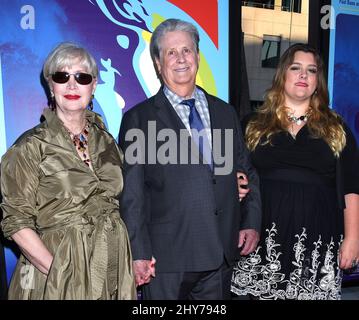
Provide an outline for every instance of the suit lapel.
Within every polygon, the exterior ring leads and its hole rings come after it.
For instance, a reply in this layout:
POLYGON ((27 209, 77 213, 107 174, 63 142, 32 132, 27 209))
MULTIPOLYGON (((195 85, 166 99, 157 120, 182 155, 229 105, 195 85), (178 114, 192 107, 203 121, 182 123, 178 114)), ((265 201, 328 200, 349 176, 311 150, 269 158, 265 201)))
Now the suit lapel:
MULTIPOLYGON (((211 140, 212 148, 212 160, 214 160, 213 156, 214 138, 214 129, 220 129, 222 128, 221 123, 222 114, 221 116, 221 110, 218 105, 217 100, 213 98, 215 97, 209 95, 203 88, 199 87, 198 88, 205 93, 206 98, 208 106, 210 120, 211 132, 212 142, 211 140)), ((213 161, 213 168, 215 167, 215 163, 213 161)), ((210 171, 211 170, 209 165, 208 167, 210 171)))
MULTIPOLYGON (((212 152, 215 145, 214 136, 215 138, 214 130, 221 130, 220 135, 220 140, 222 148, 223 148, 224 144, 224 130, 226 129, 226 125, 223 121, 223 110, 217 99, 216 99, 212 96, 209 95, 202 89, 205 93, 208 104, 210 119, 211 126, 212 142, 212 152)), ((217 141, 217 145, 218 143, 219 141, 217 141)), ((218 140, 218 136, 217 139, 218 140)))
MULTIPOLYGON (((222 115, 223 110, 219 104, 217 99, 216 99, 212 96, 208 95, 208 93, 201 88, 205 94, 207 99, 210 118, 211 127, 212 145, 212 153, 215 152, 221 152, 221 150, 218 150, 219 145, 218 144, 220 141, 221 145, 222 149, 225 143, 224 138, 224 131, 226 128, 224 123, 223 122, 223 113, 222 115), (219 142, 217 136, 217 141, 214 140, 215 135, 214 132, 215 128, 217 130, 221 130, 220 135, 220 140, 219 142)), ((216 163, 214 162, 213 161, 213 165, 214 169, 216 167, 216 163)), ((215 160, 215 158, 213 155, 213 160, 215 160)))
POLYGON ((162 121, 166 128, 170 128, 174 130, 175 130, 178 134, 180 129, 186 129, 182 121, 177 114, 173 107, 168 100, 164 94, 163 91, 162 86, 159 91, 155 96, 154 104, 156 109, 157 115, 160 121, 162 121))
POLYGON ((221 120, 220 122, 221 116, 221 111, 217 104, 216 100, 214 99, 206 93, 206 97, 208 104, 210 118, 212 137, 212 145, 213 143, 213 130, 216 129, 221 129, 221 120))

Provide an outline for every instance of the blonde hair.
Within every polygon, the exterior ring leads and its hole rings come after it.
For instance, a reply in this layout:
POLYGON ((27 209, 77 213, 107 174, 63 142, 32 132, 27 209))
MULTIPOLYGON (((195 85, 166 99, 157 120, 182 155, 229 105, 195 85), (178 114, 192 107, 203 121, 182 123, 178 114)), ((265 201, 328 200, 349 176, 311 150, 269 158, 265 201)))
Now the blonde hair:
POLYGON ((61 70, 64 67, 71 67, 75 63, 79 62, 86 70, 89 73, 96 79, 98 75, 98 68, 95 60, 91 54, 82 47, 74 43, 68 42, 62 42, 51 51, 46 60, 43 67, 43 75, 47 82, 49 82, 50 76, 57 71, 61 70))
POLYGON ((245 137, 248 148, 252 151, 260 144, 263 145, 271 143, 273 135, 281 131, 286 130, 290 123, 288 119, 288 109, 284 104, 284 88, 286 71, 293 62, 294 58, 296 52, 301 51, 308 53, 312 53, 317 63, 317 87, 310 100, 310 117, 308 118, 307 125, 310 133, 313 138, 321 138, 327 143, 337 158, 347 142, 341 118, 333 111, 329 107, 329 96, 324 73, 324 64, 320 56, 313 48, 306 44, 294 44, 285 51, 280 60, 275 74, 271 88, 267 91, 264 103, 257 111, 254 119, 247 125, 245 137))

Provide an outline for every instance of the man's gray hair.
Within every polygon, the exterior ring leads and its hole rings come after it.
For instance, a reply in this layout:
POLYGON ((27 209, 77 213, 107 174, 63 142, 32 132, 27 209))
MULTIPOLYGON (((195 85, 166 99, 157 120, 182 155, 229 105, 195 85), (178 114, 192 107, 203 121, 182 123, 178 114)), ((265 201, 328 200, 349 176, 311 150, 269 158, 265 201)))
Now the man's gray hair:
POLYGON ((193 42, 195 50, 198 54, 199 50, 199 42, 200 40, 198 31, 196 27, 192 24, 188 22, 182 20, 176 19, 167 19, 157 26, 152 35, 150 43, 150 50, 151 58, 155 64, 156 59, 160 60, 161 51, 161 47, 160 45, 161 39, 166 33, 176 31, 181 31, 189 33, 193 42))
POLYGON ((43 75, 48 83, 51 75, 57 71, 59 71, 65 67, 70 67, 76 63, 78 63, 83 66, 86 70, 86 72, 90 73, 96 79, 98 75, 98 68, 96 62, 91 54, 85 49, 74 43, 68 42, 64 42, 56 46, 48 56, 44 64, 43 71, 43 75))

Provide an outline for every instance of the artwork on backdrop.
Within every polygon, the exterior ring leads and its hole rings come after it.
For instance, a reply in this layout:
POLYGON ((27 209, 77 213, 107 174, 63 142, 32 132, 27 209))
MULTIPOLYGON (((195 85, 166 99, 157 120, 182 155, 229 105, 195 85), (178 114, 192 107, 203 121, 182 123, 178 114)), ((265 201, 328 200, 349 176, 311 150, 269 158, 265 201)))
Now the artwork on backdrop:
POLYGON ((358 57, 359 45, 357 33, 359 26, 359 1, 348 1, 332 0, 332 16, 333 22, 331 26, 330 38, 329 73, 328 80, 331 96, 332 106, 345 120, 353 132, 358 144, 359 142, 359 72, 358 57))
MULTIPOLYGON (((331 14, 330 19, 330 37, 328 75, 328 83, 329 87, 331 104, 332 108, 342 116, 351 129, 359 145, 359 72, 358 57, 359 45, 357 33, 359 28, 359 0, 354 1, 332 0, 331 14)), ((343 277, 343 283, 347 282, 359 280, 359 265, 356 270, 352 270, 343 277)))
MULTIPOLYGON (((101 114, 111 134, 117 139, 123 113, 139 102, 156 93, 160 86, 153 67, 149 52, 149 43, 152 32, 157 25, 167 18, 178 18, 191 22, 197 26, 200 34, 200 55, 201 63, 196 82, 210 93, 228 101, 228 38, 229 0, 207 0, 205 11, 202 0, 86 0, 79 1, 65 0, 1 0, 0 7, 1 30, 0 35, 0 157, 11 146, 21 133, 38 124, 42 111, 47 105, 47 101, 40 77, 43 63, 51 49, 59 42, 70 41, 78 43, 90 51, 96 59, 100 72, 94 102, 94 111, 101 114)), ((12 249, 6 248, 7 275, 9 279, 17 259, 12 249)))

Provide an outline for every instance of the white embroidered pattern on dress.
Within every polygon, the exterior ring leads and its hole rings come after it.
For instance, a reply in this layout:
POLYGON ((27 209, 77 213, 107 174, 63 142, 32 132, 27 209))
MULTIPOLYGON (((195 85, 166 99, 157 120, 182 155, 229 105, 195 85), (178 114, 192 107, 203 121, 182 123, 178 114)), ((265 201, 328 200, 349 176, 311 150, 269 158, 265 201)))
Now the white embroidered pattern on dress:
MULTIPOLYGON (((269 236, 265 239, 266 249, 266 254, 265 258, 266 262, 262 260, 260 253, 262 248, 260 246, 251 254, 247 257, 242 257, 234 269, 232 281, 231 291, 239 295, 245 295, 250 294, 262 300, 293 299, 298 300, 340 300, 342 272, 339 268, 337 261, 334 261, 334 243, 333 238, 326 246, 324 261, 321 267, 320 259, 320 250, 323 244, 320 235, 318 240, 312 244, 315 246, 310 255, 310 260, 305 253, 308 249, 304 243, 307 238, 306 229, 303 228, 302 233, 295 235, 297 242, 293 245, 294 257, 292 263, 296 268, 289 274, 289 279, 285 279, 286 275, 281 272, 281 264, 279 257, 283 254, 279 250, 280 244, 276 243, 274 239, 277 233, 276 226, 274 222, 271 229, 265 229, 269 236)), ((339 247, 342 240, 342 235, 339 242, 339 247)))

